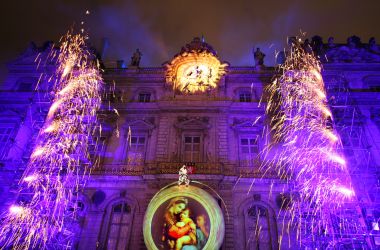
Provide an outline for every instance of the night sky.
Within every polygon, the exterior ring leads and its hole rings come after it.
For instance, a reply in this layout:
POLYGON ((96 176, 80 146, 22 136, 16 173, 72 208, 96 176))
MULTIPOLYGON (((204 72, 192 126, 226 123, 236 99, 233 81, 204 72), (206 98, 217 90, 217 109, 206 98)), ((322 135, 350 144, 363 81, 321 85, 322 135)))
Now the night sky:
POLYGON ((220 57, 234 65, 253 65, 252 46, 258 46, 267 55, 265 64, 270 65, 274 63, 274 51, 283 49, 287 36, 299 34, 301 29, 310 37, 316 34, 321 35, 326 41, 329 36, 333 36, 336 42, 345 42, 347 37, 355 34, 362 38, 364 43, 373 35, 380 41, 380 1, 363 0, 359 1, 346 0, 314 1, 279 1, 271 0, 253 1, 193 0, 189 1, 179 0, 142 0, 138 1, 120 0, 70 0, 22 1, 10 0, 2 4, 0 17, 2 26, 0 62, 2 79, 4 77, 5 63, 15 59, 27 46, 31 40, 40 46, 47 40, 57 41, 75 22, 78 26, 83 19, 93 46, 99 47, 103 37, 107 37, 110 43, 105 60, 122 59, 129 61, 132 52, 139 47, 143 54, 141 66, 159 66, 179 51, 181 47, 195 36, 203 36, 217 50, 220 57), (87 9, 92 13, 88 16, 83 15, 87 9))

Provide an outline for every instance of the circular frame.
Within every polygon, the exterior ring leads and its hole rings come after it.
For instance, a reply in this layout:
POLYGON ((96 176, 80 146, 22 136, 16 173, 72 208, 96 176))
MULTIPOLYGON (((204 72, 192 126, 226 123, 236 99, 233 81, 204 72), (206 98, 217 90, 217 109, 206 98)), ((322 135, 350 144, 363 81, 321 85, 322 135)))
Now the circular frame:
POLYGON ((210 221, 210 233, 206 245, 202 248, 205 250, 218 249, 221 245, 223 241, 225 231, 223 214, 216 200, 208 193, 202 189, 194 186, 176 186, 165 188, 159 191, 152 199, 149 204, 144 217, 143 230, 144 240, 146 247, 150 250, 158 250, 151 233, 152 221, 156 211, 163 203, 171 199, 179 196, 192 198, 202 205, 208 214, 210 221))

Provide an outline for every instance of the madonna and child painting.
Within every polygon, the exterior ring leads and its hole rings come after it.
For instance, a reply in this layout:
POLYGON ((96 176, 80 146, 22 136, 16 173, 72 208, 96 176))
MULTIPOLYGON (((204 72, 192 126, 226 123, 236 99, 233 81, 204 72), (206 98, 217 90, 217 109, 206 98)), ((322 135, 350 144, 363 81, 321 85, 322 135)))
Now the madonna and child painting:
POLYGON ((157 245, 158 249, 173 250, 199 250, 203 249, 207 242, 210 232, 210 220, 204 207, 200 203, 193 199, 188 197, 183 197, 179 196, 171 199, 163 203, 156 211, 153 217, 152 226, 152 235, 156 245, 157 245), (161 226, 161 230, 157 229, 161 226))

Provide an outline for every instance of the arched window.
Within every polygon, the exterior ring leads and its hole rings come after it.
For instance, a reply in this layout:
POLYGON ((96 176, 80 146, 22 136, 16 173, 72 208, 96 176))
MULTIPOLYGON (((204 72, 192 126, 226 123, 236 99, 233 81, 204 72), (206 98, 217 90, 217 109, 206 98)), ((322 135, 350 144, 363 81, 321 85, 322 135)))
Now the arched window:
POLYGON ((278 249, 277 234, 277 227, 274 214, 272 210, 262 204, 262 202, 254 202, 247 206, 246 206, 243 212, 243 220, 245 235, 245 249, 254 250, 268 249, 270 250, 274 249, 278 249))
POLYGON ((110 216, 108 231, 107 235, 106 248, 108 250, 124 250, 128 248, 129 235, 130 235, 132 223, 132 213, 131 208, 128 203, 124 202, 123 203, 119 203, 113 206, 112 205, 112 210, 110 216))

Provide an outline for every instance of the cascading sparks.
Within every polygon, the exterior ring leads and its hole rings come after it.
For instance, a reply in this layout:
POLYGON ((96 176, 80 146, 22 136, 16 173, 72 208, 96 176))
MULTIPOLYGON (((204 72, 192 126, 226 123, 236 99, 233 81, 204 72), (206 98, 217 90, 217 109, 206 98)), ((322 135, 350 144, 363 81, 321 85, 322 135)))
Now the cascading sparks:
MULTIPOLYGON (((54 98, 43 127, 39 133, 36 144, 20 183, 20 199, 10 208, 1 224, 0 233, 0 245, 14 249, 45 248, 50 241, 59 234, 70 230, 65 223, 68 216, 75 217, 77 195, 85 183, 95 163, 89 144, 97 144, 96 140, 101 132, 101 128, 97 121, 97 113, 101 104, 101 92, 103 85, 103 81, 99 71, 99 64, 86 46, 87 37, 82 34, 73 34, 69 31, 61 40, 61 45, 59 50, 53 48, 49 57, 57 61, 57 68, 52 79, 56 79, 53 85, 54 93, 54 98)), ((71 242, 66 242, 68 247, 71 242)))
POLYGON ((288 227, 284 226, 287 231, 293 224, 297 229, 297 236, 300 241, 305 232, 310 235, 331 233, 328 221, 329 214, 339 209, 343 203, 353 198, 355 194, 351 185, 351 180, 347 168, 347 164, 342 154, 342 147, 340 139, 333 126, 333 117, 327 103, 327 99, 321 72, 321 64, 314 55, 305 51, 300 39, 294 42, 284 63, 281 67, 280 74, 267 89, 269 95, 266 112, 270 120, 270 132, 272 141, 266 149, 264 163, 261 167, 263 172, 270 170, 275 170, 281 178, 288 180, 290 196, 282 204, 283 208, 288 214, 288 227))

